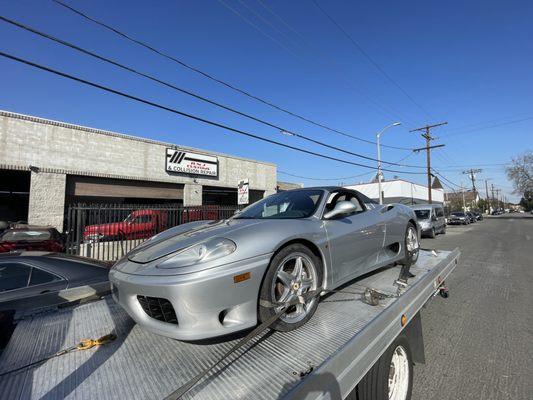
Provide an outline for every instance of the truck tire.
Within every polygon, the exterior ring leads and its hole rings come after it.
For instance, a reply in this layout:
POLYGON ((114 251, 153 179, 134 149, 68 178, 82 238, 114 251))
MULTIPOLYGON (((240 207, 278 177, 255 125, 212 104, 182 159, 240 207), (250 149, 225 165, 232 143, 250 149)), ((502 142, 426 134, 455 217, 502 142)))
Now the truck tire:
POLYGON ((434 239, 436 236, 436 232, 434 226, 429 233, 429 238, 430 238, 434 239))
POLYGON ((412 356, 408 341, 405 336, 399 336, 371 368, 347 398, 347 399, 352 400, 411 400, 413 380, 413 367, 412 356))

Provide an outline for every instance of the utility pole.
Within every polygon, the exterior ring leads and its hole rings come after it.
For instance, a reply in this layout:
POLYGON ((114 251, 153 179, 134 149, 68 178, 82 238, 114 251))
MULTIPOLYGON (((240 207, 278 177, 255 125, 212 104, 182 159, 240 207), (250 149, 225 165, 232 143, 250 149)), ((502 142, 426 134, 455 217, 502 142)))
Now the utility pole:
POLYGON ((462 201, 463 205, 463 212, 465 212, 466 214, 466 210, 465 197, 464 188, 461 182, 462 201))
POLYGON ((430 152, 432 148, 444 147, 444 144, 437 145, 431 146, 431 141, 435 139, 435 138, 431 136, 430 129, 447 124, 447 122, 441 123, 430 125, 411 130, 410 132, 416 132, 420 131, 425 132, 420 135, 426 140, 426 146, 422 148, 413 149, 414 152, 418 152, 422 150, 426 150, 427 166, 428 195, 428 203, 431 205, 432 201, 431 176, 432 178, 431 169, 431 157, 430 152))
POLYGON ((470 175, 471 180, 474 193, 476 192, 475 181, 475 175, 476 173, 480 173, 483 171, 480 169, 471 169, 461 172, 464 174, 470 175))
POLYGON ((490 204, 488 188, 488 183, 487 183, 490 178, 489 179, 485 179, 486 195, 487 207, 487 211, 490 215, 491 209, 491 204, 490 204))

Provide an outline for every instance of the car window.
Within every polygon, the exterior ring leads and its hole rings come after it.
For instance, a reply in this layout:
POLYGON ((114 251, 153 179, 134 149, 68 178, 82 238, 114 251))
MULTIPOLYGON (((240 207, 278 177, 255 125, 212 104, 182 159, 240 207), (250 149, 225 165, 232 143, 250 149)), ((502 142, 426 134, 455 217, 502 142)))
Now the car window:
POLYGON ((420 209, 419 210, 415 210, 415 213, 417 217, 417 219, 421 220, 425 220, 429 219, 430 214, 430 210, 424 209, 426 210, 420 209))
POLYGON ((151 216, 149 215, 143 215, 136 217, 134 221, 136 223, 147 223, 151 221, 151 216))
POLYGON ((436 216, 439 217, 439 218, 444 216, 444 212, 442 208, 437 208, 436 211, 436 216))
POLYGON ((23 288, 28 286, 31 271, 31 267, 20 263, 2 263, 0 266, 0 292, 17 289, 23 288))
POLYGON ((21 231, 13 230, 8 230, 1 236, 1 240, 4 241, 16 242, 21 241, 38 241, 49 240, 51 237, 51 233, 46 230, 25 230, 21 231))
POLYGON ((311 216, 315 211, 323 191, 314 189, 316 190, 301 190, 282 192, 276 194, 268 197, 246 208, 239 214, 234 219, 284 219, 305 218, 311 216))
POLYGON ((37 285, 56 281, 61 280, 61 278, 55 275, 35 267, 32 269, 31 276, 29 286, 37 285))

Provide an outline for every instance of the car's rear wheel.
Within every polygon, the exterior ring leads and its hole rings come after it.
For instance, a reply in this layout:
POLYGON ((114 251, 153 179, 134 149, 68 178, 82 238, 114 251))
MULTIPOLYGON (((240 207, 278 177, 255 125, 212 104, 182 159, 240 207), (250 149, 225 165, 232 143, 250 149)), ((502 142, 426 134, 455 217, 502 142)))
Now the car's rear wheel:
MULTIPOLYGON (((302 244, 294 244, 281 249, 272 259, 260 289, 259 320, 264 321, 282 310, 282 306, 276 307, 270 307, 268 303, 281 303, 293 301, 307 292, 314 291, 320 288, 322 282, 323 270, 321 259, 317 256, 306 246, 302 244)), ((318 295, 304 302, 289 306, 286 311, 270 328, 280 331, 290 331, 303 325, 312 317, 318 305, 318 295)))
POLYGON ((436 237, 436 232, 434 227, 430 230, 429 235, 429 237, 433 239, 436 237))

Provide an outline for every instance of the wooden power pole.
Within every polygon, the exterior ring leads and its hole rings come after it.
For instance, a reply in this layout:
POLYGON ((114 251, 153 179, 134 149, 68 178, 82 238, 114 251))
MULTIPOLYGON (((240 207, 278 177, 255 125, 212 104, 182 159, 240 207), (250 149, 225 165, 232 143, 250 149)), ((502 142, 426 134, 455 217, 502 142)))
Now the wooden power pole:
POLYGON ((432 202, 432 192, 431 185, 432 181, 431 166, 431 148, 443 147, 446 145, 442 144, 431 146, 431 141, 435 139, 431 136, 430 129, 447 124, 447 122, 437 124, 429 125, 415 129, 414 129, 409 132, 415 132, 420 131, 425 132, 420 135, 426 140, 426 146, 422 148, 413 149, 414 152, 418 152, 426 149, 427 167, 428 195, 428 203, 431 204, 432 202))

